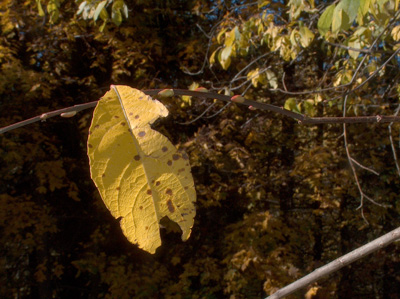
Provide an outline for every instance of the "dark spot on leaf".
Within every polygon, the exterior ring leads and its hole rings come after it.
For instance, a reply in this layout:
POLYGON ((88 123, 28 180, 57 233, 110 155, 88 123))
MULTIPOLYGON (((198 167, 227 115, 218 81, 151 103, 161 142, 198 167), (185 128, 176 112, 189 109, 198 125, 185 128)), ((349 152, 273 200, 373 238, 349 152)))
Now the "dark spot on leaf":
POLYGON ((129 112, 130 117, 132 114, 133 116, 133 112, 129 112))
POLYGON ((160 182, 158 180, 156 183, 156 186, 159 186, 160 184, 160 182))
POLYGON ((120 190, 120 187, 117 187, 116 190, 120 190))
POLYGON ((113 117, 117 119, 120 117, 116 115, 113 117))
POLYGON ((173 213, 175 210, 175 208, 171 200, 168 200, 167 203, 168 208, 169 212, 173 213))
POLYGON ((102 175, 102 177, 105 177, 106 176, 104 172, 102 175))
POLYGON ((186 165, 187 166, 189 166, 188 162, 186 165))
POLYGON ((177 171, 179 172, 184 172, 185 170, 185 168, 182 168, 177 171))
POLYGON ((147 226, 144 228, 147 230, 150 228, 147 226))
POLYGON ((139 209, 142 210, 143 208, 143 206, 140 206, 139 209))
POLYGON ((173 194, 172 190, 168 188, 166 191, 166 194, 171 195, 173 194))
POLYGON ((163 152, 167 152, 168 150, 169 149, 165 146, 163 146, 162 149, 163 152))
POLYGON ((138 134, 139 137, 144 137, 146 134, 146 132, 144 131, 140 131, 138 134))
POLYGON ((138 119, 140 116, 139 115, 135 115, 135 119, 138 119))
POLYGON ((151 180, 153 181, 150 183, 154 184, 155 182, 155 180, 151 180))
POLYGON ((140 96, 139 99, 142 100, 143 98, 143 96, 140 96))
POLYGON ((127 124, 124 122, 122 122, 121 125, 124 126, 127 124))
POLYGON ((186 186, 184 188, 185 190, 189 190, 187 189, 190 187, 186 186))
POLYGON ((180 155, 176 154, 175 154, 172 156, 173 160, 178 160, 180 157, 180 155))
POLYGON ((183 153, 182 157, 184 158, 182 159, 188 160, 189 158, 187 154, 185 153, 183 153))
POLYGON ((90 148, 94 147, 90 144, 88 144, 88 147, 90 148))
POLYGON ((88 135, 91 135, 93 133, 90 131, 89 130, 88 135))
POLYGON ((172 165, 172 161, 170 160, 168 160, 167 163, 167 165, 171 166, 172 165))
POLYGON ((131 132, 131 131, 130 127, 127 131, 130 132, 131 132))
POLYGON ((140 156, 139 155, 135 155, 134 158, 137 162, 138 161, 140 160, 140 156))
POLYGON ((149 188, 149 190, 147 190, 147 194, 150 195, 152 194, 152 192, 149 188))
POLYGON ((94 128, 96 129, 100 127, 100 125, 95 125, 94 128))
POLYGON ((189 214, 185 213, 182 213, 181 216, 183 217, 189 214))

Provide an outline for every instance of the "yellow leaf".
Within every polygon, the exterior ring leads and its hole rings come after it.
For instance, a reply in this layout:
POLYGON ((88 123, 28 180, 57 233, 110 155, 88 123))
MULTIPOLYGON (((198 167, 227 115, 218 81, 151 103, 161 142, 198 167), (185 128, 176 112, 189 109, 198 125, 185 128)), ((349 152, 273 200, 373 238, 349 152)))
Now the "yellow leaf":
POLYGON ((259 79, 259 68, 256 68, 256 69, 249 72, 248 72, 247 76, 247 80, 251 80, 252 83, 254 87, 257 87, 259 79))
POLYGON ((396 26, 392 29, 392 30, 391 34, 394 41, 399 41, 400 39, 400 25, 396 26))
POLYGON ((307 299, 310 299, 317 295, 318 291, 321 288, 317 287, 314 287, 310 288, 307 292, 304 297, 307 299))
MULTIPOLYGON (((191 96, 182 96, 182 100, 184 103, 182 104, 186 104, 190 106, 192 105, 191 96)), ((194 90, 199 87, 199 84, 196 82, 191 82, 193 83, 189 86, 189 90, 194 90)))
POLYGON ((99 101, 94 112, 88 140, 88 153, 92 178, 96 185, 105 204, 115 218, 121 218, 120 225, 125 235, 130 242, 137 243, 139 247, 153 254, 161 244, 159 221, 166 216, 180 226, 182 230, 182 240, 188 240, 194 220, 196 195, 187 154, 177 150, 167 138, 149 126, 161 116, 166 118, 168 111, 164 105, 138 90, 125 86, 112 86, 111 90, 99 101))

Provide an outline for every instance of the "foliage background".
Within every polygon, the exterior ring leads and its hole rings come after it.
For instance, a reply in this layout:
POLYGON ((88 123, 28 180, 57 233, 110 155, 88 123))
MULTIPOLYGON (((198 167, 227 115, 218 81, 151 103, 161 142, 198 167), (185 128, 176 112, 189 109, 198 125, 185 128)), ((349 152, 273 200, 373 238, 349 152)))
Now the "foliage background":
MULTIPOLYGON (((163 245, 155 255, 149 255, 126 241, 116 220, 107 211, 90 178, 85 144, 92 111, 86 111, 71 119, 55 118, 0 135, 0 294, 2 298, 70 298, 74 296, 93 298, 261 298, 332 260, 399 226, 399 178, 392 153, 387 125, 347 125, 348 147, 356 160, 380 173, 379 177, 358 167, 357 177, 364 192, 387 208, 366 201, 360 210, 360 193, 346 155, 342 125, 303 126, 273 113, 248 110, 240 106, 193 99, 164 100, 171 113, 170 117, 157 123, 156 128, 189 153, 198 196, 197 215, 191 238, 183 244, 173 224, 162 230, 163 245), (208 108, 204 118, 194 120, 208 108)), ((361 83, 397 50, 398 3, 394 1, 373 1, 363 20, 372 34, 360 34, 358 40, 353 33, 362 26, 362 20, 327 33, 326 40, 318 37, 317 19, 332 1, 157 1, 110 1, 107 15, 100 13, 95 23, 93 15, 76 14, 82 1, 32 1, 5 0, 0 2, 1 20, 0 49, 0 127, 49 111, 98 99, 113 84, 126 84, 139 89, 172 87, 186 88, 195 82, 217 92, 243 93, 248 98, 321 116, 342 116, 343 101, 340 85, 348 83, 362 57, 334 45, 339 44, 358 48, 369 47, 378 32, 384 32, 373 55, 363 63, 359 78, 361 83), (129 18, 112 11, 111 3, 129 7, 129 18), (310 95, 284 93, 314 90, 318 87, 338 89, 310 95)), ((294 294, 292 298, 400 298, 400 247, 395 244, 349 266, 305 290, 294 294)), ((397 60, 392 59, 380 73, 351 95, 346 107, 348 115, 395 114, 399 99, 397 89, 399 76, 397 60)), ((399 125, 392 124, 394 144, 399 144, 399 125)), ((96 7, 101 1, 86 1, 96 7)))

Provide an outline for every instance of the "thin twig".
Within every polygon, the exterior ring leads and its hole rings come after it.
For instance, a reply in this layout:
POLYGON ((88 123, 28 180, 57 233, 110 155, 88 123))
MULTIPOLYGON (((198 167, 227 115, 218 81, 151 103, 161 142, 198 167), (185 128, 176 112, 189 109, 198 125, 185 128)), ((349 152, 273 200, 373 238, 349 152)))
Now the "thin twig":
POLYGON ((205 119, 209 119, 214 117, 218 115, 230 105, 232 103, 226 103, 224 106, 215 113, 209 116, 204 117, 205 119))
POLYGON ((380 175, 379 173, 372 169, 363 165, 353 158, 351 157, 352 162, 354 163, 361 168, 370 172, 378 176, 380 175))
POLYGON ((190 121, 182 123, 178 122, 176 123, 183 125, 188 125, 193 123, 202 118, 209 110, 215 106, 216 102, 213 103, 208 107, 199 115, 194 119, 190 121))
MULTIPOLYGON (((395 163, 396 168, 399 176, 400 176, 400 168, 396 152, 396 148, 395 148, 393 139, 392 134, 392 127, 393 123, 388 124, 389 138, 393 155, 393 156, 395 163)), ((400 105, 399 105, 396 110, 394 115, 397 116, 400 110, 400 105)))

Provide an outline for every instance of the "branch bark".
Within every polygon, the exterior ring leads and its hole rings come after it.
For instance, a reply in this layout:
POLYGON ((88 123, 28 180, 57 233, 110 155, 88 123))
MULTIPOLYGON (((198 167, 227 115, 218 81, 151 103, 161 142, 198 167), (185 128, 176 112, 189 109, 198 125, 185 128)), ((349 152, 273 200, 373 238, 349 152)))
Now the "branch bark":
POLYGON ((331 262, 326 265, 315 270, 309 274, 287 286, 279 290, 265 299, 276 299, 285 297, 292 293, 313 283, 326 276, 335 272, 343 267, 348 265, 372 253, 389 245, 395 241, 400 239, 400 227, 390 232, 343 256, 331 262))
MULTIPOLYGON (((250 107, 251 106, 260 110, 267 111, 271 111, 288 117, 298 121, 301 124, 333 124, 356 123, 385 123, 400 122, 400 116, 385 116, 381 115, 353 117, 309 117, 305 115, 293 112, 280 107, 264 103, 249 100, 245 100, 242 104, 250 107)), ((94 101, 83 104, 76 105, 69 107, 45 113, 29 119, 1 128, 0 129, 0 134, 40 121, 45 121, 46 119, 60 115, 64 113, 75 111, 76 112, 95 107, 98 101, 94 101)), ((232 97, 221 94, 178 89, 173 89, 175 95, 185 95, 203 98, 217 99, 218 100, 230 103, 232 97)), ((143 90, 144 94, 155 96, 163 89, 151 89, 149 90, 143 90)))

